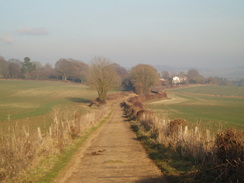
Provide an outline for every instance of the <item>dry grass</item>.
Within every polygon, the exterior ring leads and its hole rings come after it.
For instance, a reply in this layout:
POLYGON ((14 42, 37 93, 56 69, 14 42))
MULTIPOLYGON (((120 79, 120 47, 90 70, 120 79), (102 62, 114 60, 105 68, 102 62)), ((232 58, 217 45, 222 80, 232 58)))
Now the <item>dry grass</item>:
POLYGON ((157 117, 152 113, 145 113, 144 116, 140 120, 140 122, 148 132, 149 128, 156 137, 157 135, 157 140, 166 147, 170 148, 173 151, 180 150, 182 158, 188 158, 192 159, 197 163, 203 160, 206 154, 212 152, 214 145, 214 138, 210 131, 206 129, 207 130, 201 130, 197 127, 191 128, 187 126, 185 120, 178 119, 171 121, 163 120, 157 117))
POLYGON ((78 137, 84 133, 85 131, 93 126, 102 119, 106 115, 110 112, 110 106, 103 106, 103 107, 90 113, 84 115, 80 115, 74 112, 73 117, 68 117, 67 115, 63 115, 63 112, 57 108, 53 110, 53 123, 49 128, 48 132, 43 133, 39 127, 35 132, 30 133, 27 127, 21 127, 17 125, 13 127, 9 128, 9 134, 13 135, 2 135, 0 138, 0 182, 24 182, 26 172, 30 169, 36 166, 42 159, 52 155, 56 155, 60 154, 65 147, 70 144, 78 137))
MULTIPOLYGON (((75 140, 84 135, 87 131, 95 126, 106 116, 111 112, 110 104, 106 105, 100 105, 99 108, 88 108, 85 113, 76 106, 58 106, 53 109, 51 113, 51 126, 50 124, 44 132, 40 126, 33 130, 33 127, 26 124, 31 124, 31 119, 27 119, 16 120, 16 123, 10 123, 0 131, 0 182, 26 182, 27 179, 31 179, 29 174, 33 174, 32 170, 37 171, 36 168, 42 164, 41 167, 47 171, 51 169, 53 165, 52 162, 48 162, 46 166, 41 163, 49 158, 54 159, 62 154, 65 148, 75 143, 75 140), (28 120, 28 123, 24 121, 28 120)), ((109 101, 113 102, 117 99, 121 100, 129 95, 129 93, 122 93, 110 95, 109 101)), ((42 121, 43 124, 46 121, 42 121)))
MULTIPOLYGON (((125 111, 132 119, 136 119, 145 130, 146 133, 151 133, 151 139, 155 140, 173 152, 179 151, 182 159, 190 159, 194 160, 195 164, 200 166, 196 171, 198 172, 195 176, 199 178, 203 182, 215 181, 216 182, 240 182, 244 181, 243 175, 244 167, 244 135, 243 131, 233 130, 227 130, 217 135, 212 134, 210 130, 197 127, 189 127, 184 119, 178 119, 170 121, 164 118, 160 118, 153 113, 147 110, 142 110, 138 112, 138 101, 140 101, 140 96, 129 100, 121 104, 125 111), (206 171, 208 175, 206 181, 201 178, 206 177, 206 171), (210 174, 210 169, 212 173, 210 174)), ((151 97, 141 97, 144 99, 149 98, 151 101, 151 97)))
POLYGON ((216 182, 244 182, 244 174, 243 176, 244 168, 244 146, 243 142, 244 138, 244 132, 234 129, 226 129, 226 130, 218 134, 217 135, 216 140, 215 153, 211 155, 209 155, 207 159, 201 165, 199 169, 201 170, 200 176, 202 177, 207 175, 212 177, 211 178, 216 182))

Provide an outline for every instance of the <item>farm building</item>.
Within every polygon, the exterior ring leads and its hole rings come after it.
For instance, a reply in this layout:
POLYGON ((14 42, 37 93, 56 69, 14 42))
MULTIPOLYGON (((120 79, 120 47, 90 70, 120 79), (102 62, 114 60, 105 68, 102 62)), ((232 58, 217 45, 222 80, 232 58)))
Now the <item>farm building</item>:
POLYGON ((177 84, 180 83, 180 78, 178 76, 174 76, 176 77, 173 77, 172 82, 173 84, 177 84))
POLYGON ((176 76, 174 78, 173 76, 172 83, 174 84, 178 84, 182 83, 188 79, 185 77, 179 78, 181 77, 176 76))

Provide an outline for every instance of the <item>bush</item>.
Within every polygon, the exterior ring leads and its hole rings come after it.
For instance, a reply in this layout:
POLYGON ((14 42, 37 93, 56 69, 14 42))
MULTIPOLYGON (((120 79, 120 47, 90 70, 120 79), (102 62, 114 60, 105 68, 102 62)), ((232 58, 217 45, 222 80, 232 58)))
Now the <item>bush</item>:
POLYGON ((206 179, 208 176, 208 182, 219 182, 224 183, 224 182, 228 183, 235 182, 244 182, 244 174, 243 176, 244 168, 244 143, 243 145, 244 137, 244 132, 234 129, 227 129, 217 135, 215 145, 215 149, 214 153, 209 155, 202 164, 199 170, 199 175, 200 179, 206 179))
POLYGON ((139 101, 137 101, 133 103, 134 106, 139 108, 140 109, 144 109, 144 108, 143 104, 139 101))
POLYGON ((171 121, 170 120, 169 129, 169 135, 178 135, 180 128, 185 127, 183 126, 187 126, 186 120, 182 119, 175 119, 171 121))
POLYGON ((191 174, 201 182, 229 182, 227 183, 236 182, 244 182, 244 132, 234 129, 228 129, 214 136, 213 136, 208 129, 203 129, 196 126, 195 128, 188 128, 186 121, 183 119, 177 119, 169 121, 168 120, 159 118, 151 112, 147 110, 141 110, 135 111, 133 107, 146 100, 151 100, 163 97, 164 99, 167 95, 156 94, 154 95, 149 95, 130 98, 129 102, 125 102, 121 104, 129 116, 136 113, 136 118, 138 121, 138 127, 144 127, 139 129, 144 129, 144 134, 150 135, 148 139, 153 139, 172 152, 178 151, 180 154, 182 159, 187 159, 193 161, 199 167, 191 174), (128 111, 134 111, 129 114, 128 111))
POLYGON ((217 155, 220 160, 224 163, 228 162, 233 163, 239 159, 241 158, 243 161, 244 149, 243 143, 244 137, 244 133, 243 131, 239 131, 235 129, 228 129, 223 132, 217 135, 216 143, 217 147, 217 155))
POLYGON ((219 175, 220 173, 222 181, 226 180, 237 182, 239 179, 239 182, 244 182, 244 174, 243 176, 244 168, 244 133, 243 131, 239 131, 235 129, 228 129, 223 132, 217 135, 216 143, 217 149, 217 156, 220 162, 220 164, 224 164, 224 166, 220 169, 219 170, 219 175))

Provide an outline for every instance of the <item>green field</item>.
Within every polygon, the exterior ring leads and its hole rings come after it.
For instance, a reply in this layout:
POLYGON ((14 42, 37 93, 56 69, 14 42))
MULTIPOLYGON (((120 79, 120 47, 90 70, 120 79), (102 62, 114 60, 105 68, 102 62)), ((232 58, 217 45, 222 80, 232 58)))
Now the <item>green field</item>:
POLYGON ((14 80, 0 80, 0 125, 6 126, 7 123, 24 120, 25 122, 35 126, 41 126, 51 124, 49 122, 52 109, 57 106, 62 109, 66 111, 68 110, 72 112, 73 111, 86 112, 86 108, 84 104, 90 101, 95 99, 96 95, 96 91, 92 89, 85 85, 71 83, 67 83, 54 81, 36 81, 14 80))
POLYGON ((171 99, 149 103, 148 107, 153 110, 159 114, 162 113, 170 119, 180 118, 185 119, 191 124, 203 126, 214 130, 220 127, 227 128, 231 127, 244 130, 244 87, 226 86, 222 86, 209 85, 205 86, 200 86, 172 89, 168 91, 168 97, 171 99))

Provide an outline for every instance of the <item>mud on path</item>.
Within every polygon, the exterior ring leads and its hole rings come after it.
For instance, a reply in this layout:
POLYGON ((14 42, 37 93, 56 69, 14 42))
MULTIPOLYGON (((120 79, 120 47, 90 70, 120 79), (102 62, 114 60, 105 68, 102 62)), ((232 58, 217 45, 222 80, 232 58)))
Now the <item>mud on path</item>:
POLYGON ((131 130, 129 124, 123 116, 123 112, 118 103, 113 107, 113 113, 108 122, 107 122, 97 131, 90 137, 84 146, 82 146, 70 163, 60 174, 57 178, 55 182, 60 183, 115 183, 119 182, 123 183, 136 182, 140 183, 159 182, 165 182, 165 181, 161 172, 149 158, 141 144, 136 138, 136 135, 131 130))

